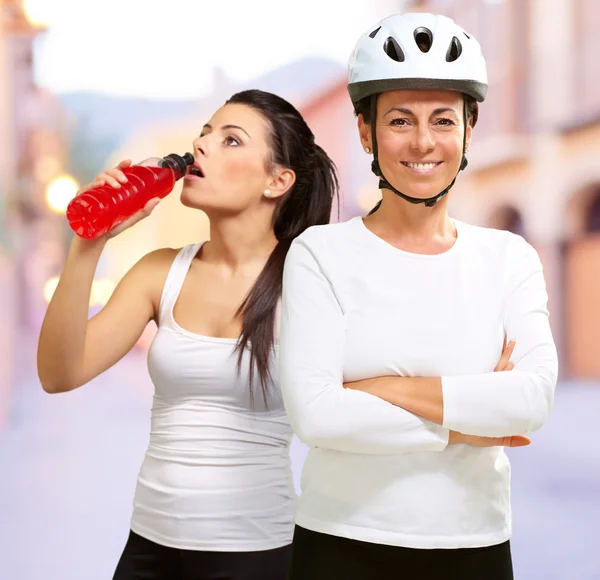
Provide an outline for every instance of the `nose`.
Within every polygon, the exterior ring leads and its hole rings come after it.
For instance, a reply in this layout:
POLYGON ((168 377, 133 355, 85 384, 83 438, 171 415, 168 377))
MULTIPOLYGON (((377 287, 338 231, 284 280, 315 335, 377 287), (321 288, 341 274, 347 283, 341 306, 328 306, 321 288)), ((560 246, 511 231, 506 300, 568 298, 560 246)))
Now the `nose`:
POLYGON ((412 147, 417 151, 421 153, 426 153, 435 148, 435 137, 428 123, 420 123, 415 129, 412 142, 412 147))
POLYGON ((206 139, 203 137, 197 137, 193 142, 193 146, 195 155, 206 156, 207 152, 207 148, 208 144, 206 139))

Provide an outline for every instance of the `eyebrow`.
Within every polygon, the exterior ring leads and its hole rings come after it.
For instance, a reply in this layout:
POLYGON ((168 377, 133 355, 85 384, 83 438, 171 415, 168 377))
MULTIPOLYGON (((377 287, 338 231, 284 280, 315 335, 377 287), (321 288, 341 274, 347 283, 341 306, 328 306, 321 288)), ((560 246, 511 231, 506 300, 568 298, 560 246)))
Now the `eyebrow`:
MULTIPOLYGON (((395 111, 411 116, 415 116, 414 112, 409 109, 404 108, 400 107, 393 107, 383 116, 386 116, 395 111)), ((432 115, 437 115, 449 112, 453 113, 457 116, 457 113, 455 109, 448 107, 442 107, 434 110, 432 115)))
MULTIPOLYGON (((240 130, 245 133, 248 137, 248 138, 252 139, 252 138, 247 131, 240 126, 229 124, 221 127, 222 130, 236 129, 240 130)), ((214 128, 209 124, 208 123, 204 125, 204 129, 208 128, 208 129, 212 130, 214 128)))

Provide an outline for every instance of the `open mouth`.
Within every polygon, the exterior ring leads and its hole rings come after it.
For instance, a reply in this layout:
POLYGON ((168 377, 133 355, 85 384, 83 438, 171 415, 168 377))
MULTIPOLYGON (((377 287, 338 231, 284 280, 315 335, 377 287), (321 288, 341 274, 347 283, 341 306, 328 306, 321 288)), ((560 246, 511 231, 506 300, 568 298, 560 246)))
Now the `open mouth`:
POLYGON ((204 174, 201 168, 196 163, 189 168, 188 175, 193 175, 202 178, 204 178, 204 174))

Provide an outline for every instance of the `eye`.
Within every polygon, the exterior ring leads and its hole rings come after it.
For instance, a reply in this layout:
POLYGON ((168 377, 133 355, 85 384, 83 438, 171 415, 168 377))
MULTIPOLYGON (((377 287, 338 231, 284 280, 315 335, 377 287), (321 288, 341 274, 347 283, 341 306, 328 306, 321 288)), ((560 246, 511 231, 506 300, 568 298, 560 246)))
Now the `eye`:
POLYGON ((441 118, 435 123, 442 126, 446 126, 448 127, 456 125, 456 124, 452 119, 446 118, 441 118))
POLYGON ((239 146, 240 142, 237 138, 232 136, 229 136, 225 138, 224 143, 228 146, 239 146))
POLYGON ((390 121, 390 125, 395 126, 406 126, 408 123, 406 119, 402 118, 395 118, 390 121))

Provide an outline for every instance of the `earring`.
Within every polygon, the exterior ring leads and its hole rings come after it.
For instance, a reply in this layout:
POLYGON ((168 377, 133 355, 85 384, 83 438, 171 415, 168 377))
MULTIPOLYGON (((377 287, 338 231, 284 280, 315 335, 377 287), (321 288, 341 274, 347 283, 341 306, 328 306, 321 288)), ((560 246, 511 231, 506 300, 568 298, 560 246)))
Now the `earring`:
POLYGON ((371 150, 368 146, 367 148, 366 146, 365 151, 367 154, 371 153, 371 150))
POLYGON ((270 197, 271 195, 271 191, 268 189, 264 191, 264 195, 267 197, 270 197))

